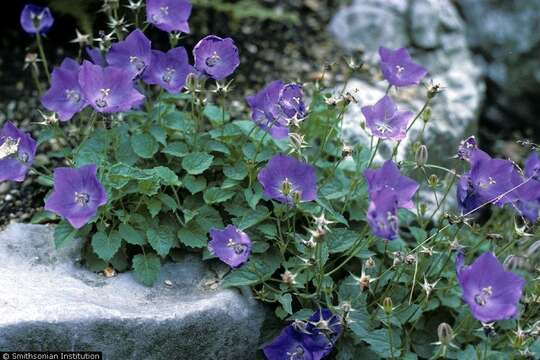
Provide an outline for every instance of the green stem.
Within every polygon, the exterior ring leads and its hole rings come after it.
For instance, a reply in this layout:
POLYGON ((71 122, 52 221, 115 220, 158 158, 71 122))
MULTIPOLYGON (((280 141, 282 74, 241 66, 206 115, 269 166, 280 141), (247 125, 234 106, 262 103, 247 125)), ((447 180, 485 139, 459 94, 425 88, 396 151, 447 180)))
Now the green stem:
POLYGON ((46 58, 42 42, 40 33, 36 31, 36 40, 38 48, 43 65, 44 70, 49 84, 50 84, 50 76, 47 59, 46 58))

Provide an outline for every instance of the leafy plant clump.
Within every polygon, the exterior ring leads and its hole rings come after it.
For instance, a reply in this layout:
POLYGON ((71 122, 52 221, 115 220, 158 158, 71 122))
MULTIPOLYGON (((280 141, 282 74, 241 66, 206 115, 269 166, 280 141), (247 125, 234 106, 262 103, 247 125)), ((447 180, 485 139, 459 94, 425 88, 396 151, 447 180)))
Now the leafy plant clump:
MULTIPOLYGON (((104 1, 103 9, 109 18, 110 33, 102 32, 99 37, 77 33, 81 57, 66 60, 50 74, 43 48, 43 36, 55 22, 49 9, 28 5, 21 16, 22 29, 35 36, 38 53, 26 56, 45 110, 38 141, 6 121, 0 135, 0 181, 23 181, 28 173, 37 176, 40 183, 51 188, 45 202, 45 210, 35 221, 56 221, 54 238, 58 248, 79 237, 85 241, 83 259, 89 269, 110 275, 132 269, 135 277, 147 287, 156 283, 162 263, 176 259, 181 251, 199 252, 204 259, 217 258, 231 268, 219 281, 225 287, 250 287, 258 300, 271 304, 281 329, 264 328, 267 336, 261 353, 269 359, 449 358, 465 359, 539 356, 540 333, 536 227, 540 208, 540 160, 534 146, 522 169, 510 161, 492 158, 480 149, 474 137, 467 138, 456 151, 454 170, 428 162, 428 150, 421 131, 414 145, 398 158, 400 144, 415 122, 430 127, 430 103, 437 101, 440 85, 427 85, 425 105, 416 113, 396 106, 391 95, 403 87, 426 84, 427 69, 413 61, 406 49, 380 48, 380 69, 388 85, 386 93, 377 103, 363 107, 359 124, 371 138, 371 144, 347 144, 341 135, 343 116, 355 96, 323 88, 320 81, 303 85, 276 80, 246 99, 251 114, 236 119, 231 115, 231 77, 241 62, 233 39, 209 35, 193 48, 193 66, 185 48, 177 46, 182 34, 189 33, 190 2, 183 0, 147 0, 120 5, 119 1, 104 1), (54 139, 63 146, 48 156, 62 159, 67 166, 50 169, 32 166, 37 147, 54 139), (144 32, 150 26, 169 33, 171 48, 165 52, 154 49, 144 32), (394 151, 383 163, 376 160, 380 143, 389 143, 394 151), (458 202, 454 212, 441 211, 455 192, 458 202), (436 204, 429 208, 420 194, 433 193, 436 204), (486 222, 477 216, 488 207, 492 210, 486 222)), ((364 69, 359 63, 349 62, 348 78, 364 69)))

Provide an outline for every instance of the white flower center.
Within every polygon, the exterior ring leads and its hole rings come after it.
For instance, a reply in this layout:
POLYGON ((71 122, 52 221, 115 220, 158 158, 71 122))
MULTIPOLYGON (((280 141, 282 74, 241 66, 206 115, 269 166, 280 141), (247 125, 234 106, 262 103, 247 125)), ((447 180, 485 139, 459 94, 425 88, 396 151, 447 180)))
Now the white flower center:
POLYGON ((175 69, 168 67, 167 67, 164 72, 162 76, 162 80, 166 83, 170 83, 176 71, 175 69))
POLYGON ((75 202, 81 206, 86 206, 88 203, 90 199, 89 195, 87 193, 81 192, 75 192, 75 196, 74 198, 75 202))
POLYGON ((221 57, 214 51, 212 55, 206 59, 206 65, 210 67, 214 67, 221 59, 221 57))
POLYGON ((236 242, 231 238, 229 239, 228 240, 227 247, 228 247, 234 250, 235 254, 239 255, 243 253, 244 253, 247 248, 248 247, 244 244, 241 244, 236 242))
POLYGON ((476 294, 474 298, 475 301, 477 305, 483 306, 487 304, 487 300, 492 296, 492 287, 490 286, 483 288, 480 293, 476 294))
POLYGON ((77 91, 73 89, 66 89, 65 91, 65 95, 68 101, 75 103, 77 103, 80 101, 81 97, 78 91, 77 91))
POLYGON ((108 103, 106 99, 105 99, 110 93, 110 89, 108 88, 100 88, 101 98, 96 99, 95 102, 96 106, 100 108, 104 108, 104 107, 108 106, 108 103))

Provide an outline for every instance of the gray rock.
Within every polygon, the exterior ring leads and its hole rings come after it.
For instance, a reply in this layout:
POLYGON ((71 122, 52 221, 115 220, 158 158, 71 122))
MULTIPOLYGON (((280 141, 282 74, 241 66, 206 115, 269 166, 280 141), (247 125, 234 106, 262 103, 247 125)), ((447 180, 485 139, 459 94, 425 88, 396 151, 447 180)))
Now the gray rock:
POLYGON ((486 117, 493 122, 504 129, 511 127, 518 128, 525 122, 540 130, 537 118, 537 99, 540 94, 540 33, 537 28, 540 21, 540 0, 515 1, 503 0, 458 0, 467 24, 467 36, 473 50, 479 54, 479 60, 488 79, 490 99, 486 111, 486 117))
POLYGON ((124 273, 112 278, 106 278, 79 267, 73 262, 80 254, 80 244, 76 242, 60 251, 53 249, 52 227, 33 225, 12 224, 0 234, 0 290, 0 350, 69 351, 102 351, 106 359, 249 359, 254 358, 264 314, 260 304, 234 290, 205 286, 210 282, 212 273, 198 257, 186 255, 180 263, 164 265, 158 283, 150 289, 136 282, 131 273, 124 273))

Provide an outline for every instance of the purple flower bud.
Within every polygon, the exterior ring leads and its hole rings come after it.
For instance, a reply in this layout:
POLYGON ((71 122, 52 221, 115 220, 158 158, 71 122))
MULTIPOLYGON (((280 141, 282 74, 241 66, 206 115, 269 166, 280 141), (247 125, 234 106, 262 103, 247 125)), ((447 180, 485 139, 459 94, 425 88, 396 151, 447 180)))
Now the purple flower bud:
POLYGON ((11 122, 7 121, 0 132, 0 181, 4 181, 9 180, 18 182, 22 182, 25 178, 26 174, 34 159, 37 147, 37 143, 30 135, 25 133, 14 126, 11 122))
POLYGON ((522 277, 516 275, 506 270, 492 253, 486 252, 476 259, 472 265, 468 266, 464 266, 464 257, 462 253, 458 254, 456 261, 456 270, 459 283, 463 291, 463 299, 469 305, 472 315, 478 320, 485 323, 513 318, 517 315, 518 309, 518 304, 521 297, 525 281, 522 277))
POLYGON ((396 195, 397 201, 397 207, 404 208, 415 208, 412 199, 419 187, 417 182, 401 174, 397 166, 391 160, 387 160, 380 169, 375 170, 369 169, 364 172, 364 176, 367 180, 369 197, 373 200, 379 192, 390 192, 396 195))
POLYGON ((112 113, 126 111, 141 104, 144 100, 144 96, 135 89, 130 71, 120 68, 111 66, 103 67, 95 65, 88 61, 84 61, 79 72, 79 83, 82 89, 83 94, 88 102, 96 111, 104 113, 112 113))
POLYGON ((161 30, 168 32, 178 31, 180 32, 189 33, 190 31, 188 20, 191 14, 192 6, 190 2, 186 0, 146 0, 146 7, 147 21, 161 30))
POLYGON ((213 229, 210 230, 210 234, 212 239, 208 244, 208 248, 210 252, 218 257, 223 262, 234 268, 240 267, 242 265, 248 260, 251 250, 251 241, 247 234, 237 228, 233 225, 228 225, 225 229, 221 230, 213 229))
POLYGON ((398 87, 414 85, 418 85, 422 79, 427 74, 427 70, 421 65, 414 63, 408 52, 404 47, 396 50, 392 50, 384 47, 379 47, 380 63, 380 67, 384 77, 391 85, 398 87))
POLYGON ((104 188, 97 178, 97 169, 95 165, 87 165, 76 169, 63 167, 55 169, 53 174, 54 182, 54 186, 52 194, 47 199, 45 205, 45 209, 55 213, 68 220, 73 227, 78 229, 85 225, 91 218, 95 216, 99 207, 107 203, 107 195, 104 188))
POLYGON ((141 30, 135 29, 123 40, 112 45, 107 55, 107 62, 109 65, 119 67, 125 69, 130 72, 133 78, 141 74, 151 62, 151 43, 141 30))
POLYGON ((397 237, 399 228, 397 213, 397 196, 395 192, 387 191, 380 191, 377 195, 372 198, 368 208, 367 217, 367 221, 371 229, 375 235, 387 240, 393 240, 397 237))
POLYGON ((315 167, 300 161, 293 157, 281 154, 272 157, 266 166, 258 172, 258 177, 259 183, 263 186, 264 194, 268 197, 277 201, 291 205, 295 205, 295 201, 305 202, 315 200, 317 191, 315 167))
POLYGON ((25 32, 32 34, 44 34, 48 32, 54 23, 54 19, 48 7, 43 7, 31 4, 26 4, 21 13, 20 20, 21 25, 25 32))
POLYGON ((80 67, 76 61, 67 57, 62 63, 60 67, 55 68, 52 73, 51 82, 51 88, 41 97, 41 102, 44 107, 49 110, 57 113, 60 121, 68 121, 77 113, 84 109, 88 104, 82 93, 78 78, 80 67))
POLYGON ((178 47, 170 50, 166 53, 152 49, 152 58, 150 67, 145 72, 142 79, 148 84, 159 85, 170 93, 178 93, 184 88, 188 74, 197 72, 189 63, 187 52, 183 47, 178 47))
POLYGON ((458 158, 462 160, 469 161, 470 159, 471 154, 473 151, 478 149, 477 141, 475 137, 476 136, 471 136, 466 139, 462 141, 461 142, 458 148, 457 155, 458 158))
POLYGON ((232 74, 239 65, 240 62, 238 50, 231 38, 227 38, 223 39, 217 36, 209 35, 198 42, 193 51, 194 55, 196 69, 205 75, 216 80, 221 80, 232 74))
POLYGON ((303 94, 302 87, 296 83, 286 84, 278 80, 269 84, 255 95, 246 97, 246 101, 252 110, 252 120, 261 128, 269 133, 273 138, 278 139, 287 137, 289 132, 288 125, 295 120, 297 122, 306 117, 306 108, 303 99, 303 94))
POLYGON ((410 111, 398 111, 397 106, 388 95, 384 95, 375 105, 362 107, 361 111, 365 115, 367 125, 373 135, 382 139, 401 140, 405 138, 407 126, 414 114, 410 111))

